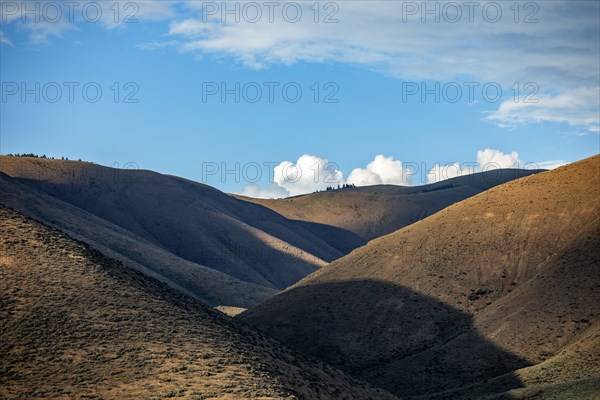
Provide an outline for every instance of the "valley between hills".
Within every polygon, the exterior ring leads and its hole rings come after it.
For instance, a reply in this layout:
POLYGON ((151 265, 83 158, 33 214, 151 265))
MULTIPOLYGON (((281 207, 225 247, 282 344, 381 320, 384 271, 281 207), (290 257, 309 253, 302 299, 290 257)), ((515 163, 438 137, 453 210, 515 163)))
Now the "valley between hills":
POLYGON ((99 399, 529 399, 597 399, 600 395, 600 161, 599 155, 552 170, 501 170, 463 176, 428 185, 409 187, 386 185, 349 188, 268 201, 227 194, 204 184, 147 170, 120 170, 85 162, 0 155, 0 399, 94 398, 99 399))

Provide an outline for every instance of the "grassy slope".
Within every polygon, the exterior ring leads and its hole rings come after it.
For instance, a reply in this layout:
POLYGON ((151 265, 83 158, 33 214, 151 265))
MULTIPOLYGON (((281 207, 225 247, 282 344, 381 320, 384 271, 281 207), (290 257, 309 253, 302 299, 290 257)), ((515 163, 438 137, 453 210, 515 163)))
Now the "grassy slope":
POLYGON ((283 289, 341 255, 341 253, 299 225, 264 207, 236 199, 208 186, 184 179, 143 170, 131 170, 115 169, 82 162, 0 156, 0 171, 18 180, 114 224, 186 260, 212 268, 240 280, 276 289, 283 289))
POLYGON ((4 399, 93 398, 139 398, 150 399, 170 397, 232 399, 393 399, 390 395, 347 377, 339 371, 308 359, 301 355, 151 278, 102 255, 88 246, 16 212, 0 206, 0 397, 4 399))
MULTIPOLYGON (((243 200, 250 201, 266 206, 291 219, 340 228, 345 232, 351 232, 364 241, 370 240, 393 232, 428 216, 450 205, 470 197, 490 188, 521 177, 541 172, 540 170, 516 170, 497 170, 450 179, 438 183, 415 187, 406 187, 387 185, 370 186, 323 192, 283 199, 255 199, 239 196, 243 200)), ((327 236, 347 252, 364 244, 346 235, 332 233, 327 236)), ((312 226, 308 227, 318 229, 320 225, 312 226)))
MULTIPOLYGON (((596 301, 600 277, 598 252, 585 243, 598 240, 600 205, 600 155, 556 170, 509 182, 454 205, 426 219, 370 243, 311 275, 285 291, 243 314, 242 318, 297 348, 341 366, 360 376, 397 393, 416 395, 450 390, 508 373, 500 391, 522 386, 520 375, 510 373, 548 359, 576 340, 577 335, 597 320, 600 302, 596 301)), ((582 368, 594 373, 591 364, 582 368)))
POLYGON ((223 305, 247 307, 258 303, 275 294, 276 290, 236 279, 226 274, 184 259, 136 235, 131 232, 83 210, 0 173, 0 185, 2 189, 0 203, 7 205, 45 223, 60 229, 70 235, 91 245, 105 254, 160 280, 175 288, 211 305, 223 305))

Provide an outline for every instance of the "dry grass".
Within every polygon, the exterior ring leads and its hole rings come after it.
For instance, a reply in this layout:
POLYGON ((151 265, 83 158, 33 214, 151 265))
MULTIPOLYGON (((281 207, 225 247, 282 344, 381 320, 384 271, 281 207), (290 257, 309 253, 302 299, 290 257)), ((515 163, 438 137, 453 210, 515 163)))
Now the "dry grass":
POLYGON ((117 259, 126 265, 165 282, 176 289, 189 294, 211 305, 223 304, 244 307, 260 302, 276 293, 274 289, 242 281, 231 276, 199 264, 183 259, 161 247, 101 218, 25 184, 0 173, 0 184, 2 188, 0 203, 7 205, 89 244, 109 257, 117 259))
MULTIPOLYGON (((493 394, 536 382, 526 376, 529 367, 554 357, 565 347, 576 343, 580 334, 596 324, 600 310, 600 253, 600 155, 559 169, 515 180, 453 205, 434 215, 370 243, 311 275, 285 291, 243 314, 241 318, 303 351, 333 363, 375 384, 401 395, 424 395, 456 389, 503 375, 500 386, 489 388, 493 394)), ((598 377, 598 347, 583 359, 576 376, 556 373, 555 380, 598 377)))
POLYGON ((346 253, 364 244, 364 242, 391 233, 433 214, 449 206, 496 186, 512 180, 540 172, 542 170, 498 170, 449 179, 435 184, 413 187, 404 187, 389 185, 380 185, 322 192, 283 199, 256 199, 240 196, 238 198, 265 206, 291 219, 303 221, 316 232, 346 253), (323 225, 339 228, 345 233, 329 232, 325 235, 321 231, 323 225), (358 236, 360 240, 353 237, 350 233, 358 236))
POLYGON ((217 306, 219 307, 215 307, 215 309, 231 317, 233 317, 242 313, 248 309, 239 307, 222 306, 217 306))
POLYGON ((89 163, 21 157, 0 156, 0 171, 28 186, 85 211, 181 258, 223 273, 241 281, 273 289, 282 289, 304 277, 342 254, 313 233, 267 208, 238 200, 209 186, 181 178, 143 170, 115 169, 89 163))
POLYGON ((189 399, 384 399, 393 397, 346 376, 333 368, 314 362, 162 283, 103 255, 89 246, 0 205, 0 370, 0 399, 92 398, 101 399, 154 399, 179 397, 189 399))

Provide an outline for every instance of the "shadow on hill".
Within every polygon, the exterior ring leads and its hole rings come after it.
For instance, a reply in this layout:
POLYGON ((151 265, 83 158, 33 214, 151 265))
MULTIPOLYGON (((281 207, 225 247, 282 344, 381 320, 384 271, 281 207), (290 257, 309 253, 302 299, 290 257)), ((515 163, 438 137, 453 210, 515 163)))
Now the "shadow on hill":
POLYGON ((88 174, 74 175, 68 183, 58 183, 26 178, 12 178, 19 182, 44 192, 121 227, 153 244, 186 260, 206 266, 243 281, 279 290, 288 287, 316 270, 321 266, 344 255, 325 240, 320 240, 316 233, 306 230, 304 226, 286 218, 266 207, 232 198, 215 189, 175 180, 175 185, 184 187, 169 187, 167 194, 159 188, 154 192, 142 175, 137 176, 135 171, 123 171, 117 180, 107 176, 109 183, 98 183, 88 174))
MULTIPOLYGON (((443 179, 437 182, 417 187, 424 192, 442 190, 454 187, 462 187, 467 186, 483 190, 486 190, 512 180, 547 171, 545 169, 531 168, 499 168, 498 164, 493 162, 483 167, 484 171, 455 177, 448 179, 443 179)), ((442 174, 436 178, 444 178, 449 171, 442 171, 442 174)), ((534 163, 522 167, 536 167, 534 163)))
MULTIPOLYGON (((481 336, 475 329, 470 315, 443 302, 404 287, 380 281, 358 280, 300 286, 281 293, 255 308, 242 314, 238 317, 297 349, 347 371, 351 374, 402 397, 426 396, 467 386, 504 374, 510 374, 492 393, 499 393, 522 386, 521 381, 510 372, 530 364, 481 336)), ((448 398, 458 398, 455 393, 448 398)))
POLYGON ((296 220, 291 220, 291 221, 320 238, 344 255, 348 254, 353 250, 366 244, 367 241, 354 233, 348 230, 330 225, 306 221, 296 220))

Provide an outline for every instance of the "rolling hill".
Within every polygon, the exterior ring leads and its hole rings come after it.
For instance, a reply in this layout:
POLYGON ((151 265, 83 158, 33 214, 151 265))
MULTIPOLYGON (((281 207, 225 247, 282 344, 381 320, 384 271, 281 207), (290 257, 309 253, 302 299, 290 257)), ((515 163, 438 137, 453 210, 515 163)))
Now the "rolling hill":
MULTIPOLYGON (((305 196, 312 208, 321 203, 320 198, 332 199, 341 198, 337 211, 311 217, 314 221, 288 219, 264 206, 230 196, 208 186, 180 178, 147 171, 109 168, 90 163, 39 158, 0 156, 0 202, 59 229, 132 267, 152 276, 210 305, 247 308, 257 304, 331 261, 366 243, 365 239, 342 224, 335 226, 337 219, 327 220, 326 215, 338 216, 349 213, 343 207, 354 201, 352 196, 359 196, 362 209, 367 210, 367 219, 378 218, 389 230, 389 224, 407 224, 451 203, 479 192, 492 185, 533 171, 505 170, 451 180, 447 183, 430 185, 419 188, 387 187, 359 188, 342 193, 321 193, 305 196)), ((290 199, 295 208, 301 197, 290 199)))
POLYGON ((511 180, 538 173, 544 170, 498 169, 458 177, 427 185, 408 187, 389 185, 379 185, 321 192, 282 199, 257 199, 240 196, 238 198, 265 206, 292 220, 304 223, 307 229, 313 231, 322 226, 339 228, 338 232, 328 232, 325 237, 345 254, 373 239, 393 232, 429 216, 453 204, 511 180), (355 234, 359 240, 343 236, 347 231, 355 234))
POLYGON ((213 306, 222 305, 246 307, 256 304, 275 294, 276 290, 240 280, 218 271, 184 259, 114 224, 12 178, 0 172, 0 203, 9 206, 91 245, 98 250, 130 267, 162 281, 177 289, 213 306))
POLYGON ((600 266, 600 155, 555 170, 526 177, 497 186, 386 236, 376 239, 316 272, 258 306, 240 315, 241 319, 306 353, 320 358, 376 385, 402 396, 447 398, 451 399, 495 395, 499 398, 519 398, 541 393, 557 394, 559 398, 575 393, 582 398, 595 398, 600 380, 599 314, 600 266))
POLYGON ((219 271, 239 280, 275 289, 283 289, 341 255, 339 251, 293 222, 264 207, 235 199, 209 186, 176 177, 143 170, 116 169, 85 162, 2 156, 0 160, 0 171, 26 185, 66 202, 129 231, 139 237, 184 259, 219 271))
MULTIPOLYGON (((255 305, 343 254, 307 230, 303 226, 259 205, 238 200, 213 188, 183 179, 147 171, 115 169, 84 162, 44 159, 40 158, 0 156, 0 202, 59 229, 117 259, 211 305, 246 307, 255 305)), ((328 231, 339 229, 331 227, 328 231)))
POLYGON ((106 257, 89 246, 4 206, 0 206, 0 399, 92 398, 115 399, 155 399, 180 397, 190 399, 365 399, 395 399, 392 395, 349 377, 338 370, 312 360, 239 323, 159 281, 106 257))

